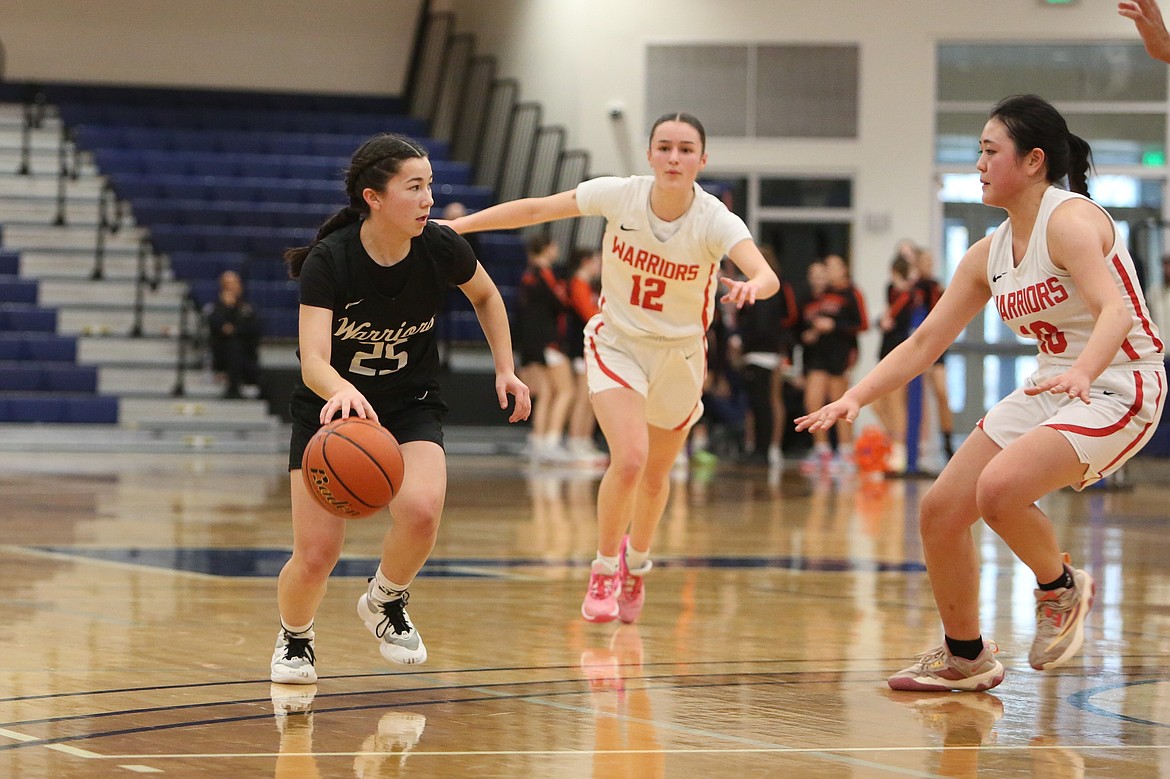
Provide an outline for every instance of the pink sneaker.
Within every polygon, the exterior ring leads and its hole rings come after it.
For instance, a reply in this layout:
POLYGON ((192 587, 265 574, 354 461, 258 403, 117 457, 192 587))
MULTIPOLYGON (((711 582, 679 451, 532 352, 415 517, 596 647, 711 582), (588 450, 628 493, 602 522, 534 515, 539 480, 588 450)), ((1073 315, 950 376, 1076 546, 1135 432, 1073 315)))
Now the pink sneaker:
POLYGON ((581 614, 589 622, 609 622, 619 616, 619 608, 617 600, 617 593, 620 588, 620 569, 610 574, 605 572, 603 563, 594 559, 591 568, 591 573, 587 593, 582 605, 581 614))
POLYGON ((644 565, 635 572, 630 571, 626 563, 626 552, 629 542, 629 536, 623 537, 619 558, 620 588, 617 597, 619 611, 618 618, 624 623, 633 623, 639 616, 643 606, 645 597, 644 576, 652 567, 652 562, 647 560, 644 565))

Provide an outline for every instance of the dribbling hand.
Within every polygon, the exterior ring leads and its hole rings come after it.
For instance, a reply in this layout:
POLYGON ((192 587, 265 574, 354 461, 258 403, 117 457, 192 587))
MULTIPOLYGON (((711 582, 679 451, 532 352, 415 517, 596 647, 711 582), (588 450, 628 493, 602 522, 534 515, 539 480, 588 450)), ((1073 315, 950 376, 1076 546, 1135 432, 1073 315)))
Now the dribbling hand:
POLYGON ((351 413, 358 417, 378 422, 378 417, 372 406, 359 391, 351 386, 337 392, 327 400, 320 413, 320 424, 326 424, 333 420, 340 410, 340 418, 347 418, 351 413))

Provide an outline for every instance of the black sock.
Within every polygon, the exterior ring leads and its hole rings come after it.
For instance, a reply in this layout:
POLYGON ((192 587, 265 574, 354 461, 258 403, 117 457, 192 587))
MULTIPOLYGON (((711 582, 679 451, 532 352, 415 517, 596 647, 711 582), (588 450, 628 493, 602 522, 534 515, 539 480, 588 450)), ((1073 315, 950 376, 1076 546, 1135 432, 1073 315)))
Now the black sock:
POLYGON ((951 654, 968 660, 975 660, 984 649, 984 643, 982 637, 980 636, 973 640, 957 640, 945 635, 945 642, 951 654))
POLYGON ((951 441, 951 435, 948 431, 941 433, 943 448, 947 458, 950 459, 954 454, 953 445, 951 441))
POLYGON ((1038 588, 1042 591, 1050 591, 1062 588, 1070 588, 1074 587, 1075 582, 1068 568, 1066 567, 1059 578, 1049 583, 1038 583, 1038 588))

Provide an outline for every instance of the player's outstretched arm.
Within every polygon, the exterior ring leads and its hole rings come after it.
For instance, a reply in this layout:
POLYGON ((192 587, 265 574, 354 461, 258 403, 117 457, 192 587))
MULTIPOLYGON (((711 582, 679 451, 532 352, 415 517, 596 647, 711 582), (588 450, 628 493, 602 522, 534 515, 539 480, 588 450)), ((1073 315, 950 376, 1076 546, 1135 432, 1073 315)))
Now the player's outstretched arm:
POLYGON ((520 199, 499 204, 465 216, 444 223, 460 234, 484 231, 513 229, 581 215, 576 199, 576 190, 570 190, 545 197, 520 199))

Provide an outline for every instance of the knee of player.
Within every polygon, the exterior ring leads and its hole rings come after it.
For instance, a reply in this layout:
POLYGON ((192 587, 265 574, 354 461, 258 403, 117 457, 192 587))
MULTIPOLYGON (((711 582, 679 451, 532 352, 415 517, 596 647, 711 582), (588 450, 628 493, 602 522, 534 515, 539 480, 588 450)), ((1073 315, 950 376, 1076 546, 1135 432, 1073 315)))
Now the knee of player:
POLYGON ((633 447, 611 447, 609 472, 624 484, 633 485, 639 480, 646 467, 648 453, 645 448, 633 447))
POLYGON ((979 479, 976 486, 976 502, 980 515, 987 524, 991 526, 1031 504, 1020 493, 1019 486, 1010 475, 998 473, 991 469, 986 469, 979 479))
POLYGON ((340 544, 316 544, 303 548, 294 548, 294 552, 291 562, 300 572, 303 577, 315 580, 322 580, 328 578, 340 557, 342 549, 340 544))
POLYGON ((935 533, 948 533, 957 528, 969 527, 971 523, 964 518, 971 512, 956 503, 955 496, 940 488, 936 484, 927 491, 919 504, 919 515, 920 535, 927 537, 935 533))
POLYGON ((392 505, 393 518, 394 524, 416 535, 424 536, 436 533, 440 522, 443 505, 441 497, 437 498, 425 496, 396 501, 392 505))

